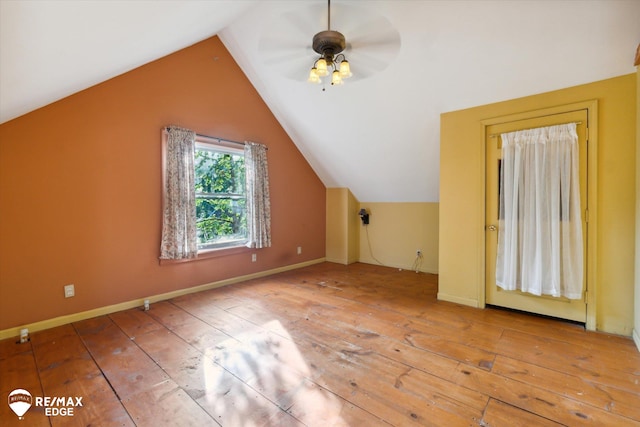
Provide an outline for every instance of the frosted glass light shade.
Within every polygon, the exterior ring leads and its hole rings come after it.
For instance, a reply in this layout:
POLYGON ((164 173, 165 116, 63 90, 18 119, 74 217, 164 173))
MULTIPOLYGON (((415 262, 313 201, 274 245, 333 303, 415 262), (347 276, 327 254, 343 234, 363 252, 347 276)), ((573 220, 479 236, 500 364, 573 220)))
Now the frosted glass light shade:
POLYGON ((331 84, 334 85, 339 85, 343 84, 343 81, 339 71, 337 70, 335 70, 334 72, 333 70, 331 84))
POLYGON ((344 79, 352 76, 352 74, 350 70, 350 65, 348 61, 344 60, 340 62, 339 70, 340 74, 340 76, 344 79))
POLYGON ((322 77, 328 75, 327 63, 325 59, 323 58, 322 58, 317 61, 316 65, 317 71, 318 76, 322 77))
POLYGON ((310 71, 308 79, 308 82, 317 84, 321 83, 321 81, 320 77, 317 72, 317 68, 315 67, 313 67, 310 71))

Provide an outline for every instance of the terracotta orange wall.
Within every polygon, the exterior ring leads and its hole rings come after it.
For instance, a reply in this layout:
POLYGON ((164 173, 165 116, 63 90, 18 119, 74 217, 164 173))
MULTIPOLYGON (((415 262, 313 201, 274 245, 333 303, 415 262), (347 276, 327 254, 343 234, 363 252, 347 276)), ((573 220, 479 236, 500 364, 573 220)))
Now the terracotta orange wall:
POLYGON ((214 37, 11 121, 0 125, 0 330, 127 301, 325 257, 325 188, 217 37, 214 37), (192 129, 199 133, 241 141, 250 140, 267 144, 272 202, 272 248, 257 250, 257 262, 251 262, 251 252, 171 265, 158 265, 161 224, 161 128, 171 123, 192 129), (76 285, 76 297, 67 299, 63 298, 63 285, 71 283, 76 285), (303 246, 302 255, 296 253, 296 246, 303 246))

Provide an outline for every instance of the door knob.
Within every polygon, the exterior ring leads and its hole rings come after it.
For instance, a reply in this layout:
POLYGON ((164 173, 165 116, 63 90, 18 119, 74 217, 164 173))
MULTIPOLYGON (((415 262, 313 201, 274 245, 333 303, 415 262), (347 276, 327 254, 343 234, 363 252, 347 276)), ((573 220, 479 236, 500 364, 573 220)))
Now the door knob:
POLYGON ((487 230, 492 231, 496 231, 497 229, 498 228, 494 225, 489 225, 488 227, 487 225, 487 230))

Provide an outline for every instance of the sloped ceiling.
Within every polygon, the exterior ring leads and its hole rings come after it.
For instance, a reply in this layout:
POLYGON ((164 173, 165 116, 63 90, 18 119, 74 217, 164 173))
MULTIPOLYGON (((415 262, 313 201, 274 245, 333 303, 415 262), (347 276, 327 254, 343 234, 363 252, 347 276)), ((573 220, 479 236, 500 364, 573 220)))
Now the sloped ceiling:
POLYGON ((223 42, 327 187, 348 187, 361 202, 402 202, 439 201, 439 113, 577 85, 634 72, 633 56, 640 37, 640 0, 557 1, 431 1, 409 0, 367 1, 332 0, 331 27, 345 34, 348 44, 346 53, 355 76, 340 87, 310 85, 305 77, 316 56, 310 48, 313 35, 327 27, 326 1, 289 1, 24 1, 0 0, 0 122, 6 121, 216 34, 223 42))

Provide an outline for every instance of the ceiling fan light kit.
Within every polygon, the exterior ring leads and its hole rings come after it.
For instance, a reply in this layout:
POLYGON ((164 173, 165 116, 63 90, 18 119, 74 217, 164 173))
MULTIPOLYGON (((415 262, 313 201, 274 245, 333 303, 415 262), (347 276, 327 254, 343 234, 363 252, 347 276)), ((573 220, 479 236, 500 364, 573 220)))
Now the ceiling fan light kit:
POLYGON ((342 33, 330 29, 330 0, 328 0, 328 30, 320 32, 314 35, 312 45, 313 49, 316 53, 320 54, 320 58, 315 61, 309 73, 308 82, 318 84, 322 82, 321 77, 329 76, 329 70, 332 69, 331 76, 331 85, 339 85, 343 84, 343 80, 352 76, 350 65, 343 52, 346 47, 346 39, 342 33))

